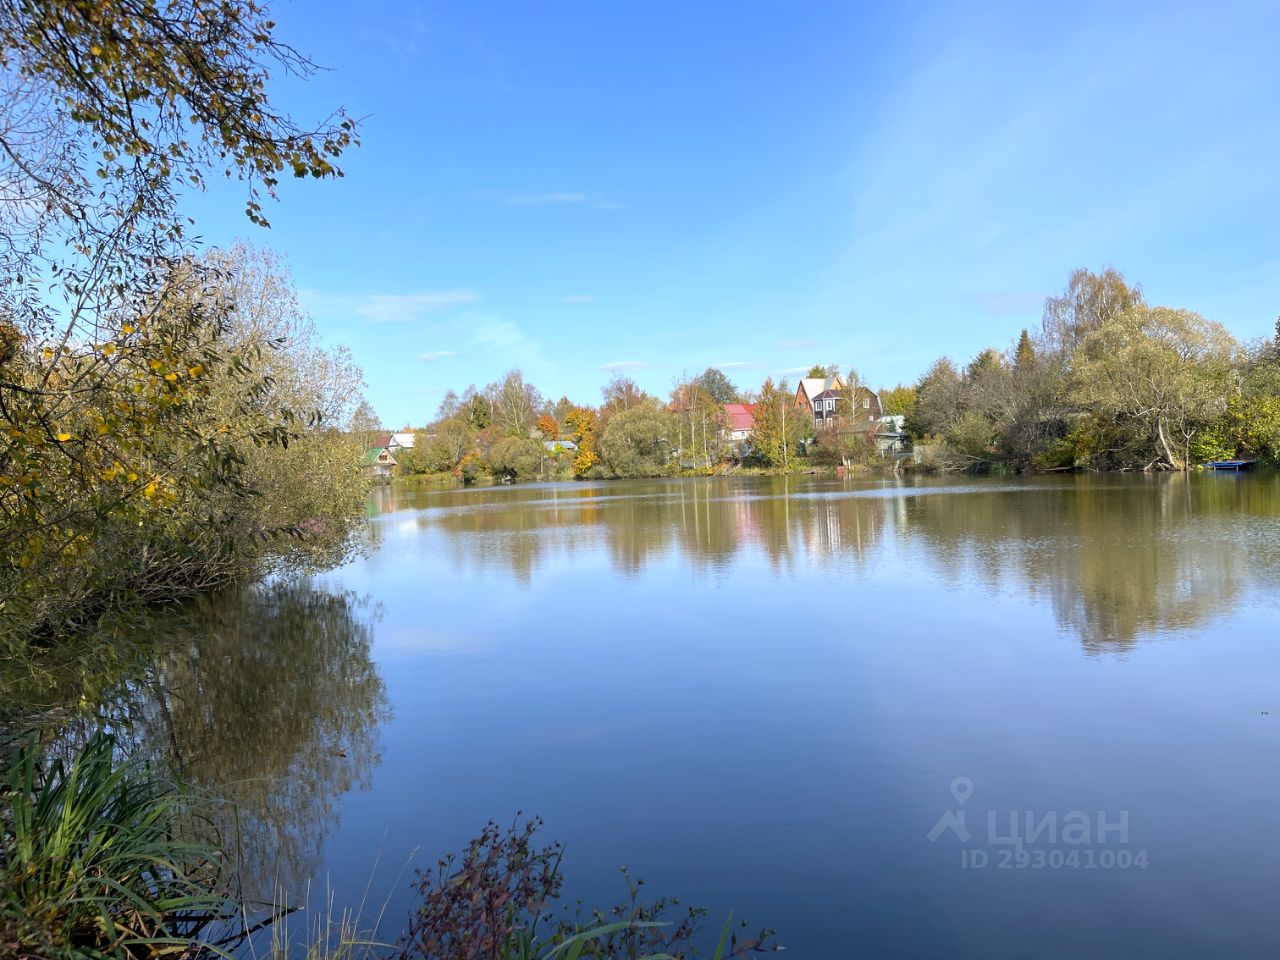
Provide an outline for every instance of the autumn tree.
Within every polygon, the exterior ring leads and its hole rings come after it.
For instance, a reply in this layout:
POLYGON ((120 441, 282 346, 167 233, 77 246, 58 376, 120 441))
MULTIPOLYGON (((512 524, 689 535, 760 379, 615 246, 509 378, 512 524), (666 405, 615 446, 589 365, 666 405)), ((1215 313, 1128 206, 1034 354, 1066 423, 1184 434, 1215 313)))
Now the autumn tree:
POLYGON ((1087 334, 1130 310, 1145 305, 1140 285, 1128 285, 1122 274, 1112 268, 1107 268, 1099 275, 1081 267, 1072 273, 1066 289, 1061 295, 1048 298, 1045 304, 1042 323, 1044 340, 1048 349, 1069 355, 1087 334))
POLYGON ((425 442, 425 465, 428 470, 439 472, 449 472, 455 470, 466 455, 474 450, 476 433, 464 416, 455 415, 436 422, 425 442))
POLYGON ((596 450, 597 436, 599 432, 599 419, 595 411, 588 407, 575 407, 570 408, 564 415, 567 437, 573 441, 578 448, 573 467, 576 476, 581 477, 587 474, 600 460, 596 450))
POLYGON ((777 385, 769 378, 764 382, 753 404, 754 424, 749 439, 752 457, 766 464, 787 468, 797 455, 798 444, 812 432, 812 424, 807 413, 795 405, 794 394, 786 380, 777 385))
POLYGON ((132 600, 169 599, 218 583, 245 558, 214 519, 244 519, 250 450, 293 443, 317 422, 308 412, 284 408, 261 344, 231 338, 242 302, 230 292, 219 266, 195 256, 179 197, 214 177, 243 183, 248 219, 265 225, 264 200, 275 195, 280 176, 324 178, 341 175, 336 160, 355 140, 354 123, 340 113, 313 128, 301 127, 278 109, 266 94, 270 69, 307 76, 312 64, 276 37, 274 25, 254 0, 171 0, 162 5, 115 0, 92 3, 41 3, 18 0, 0 5, 0 219, 0 531, 0 597, 9 627, 60 632, 83 611, 132 600), (149 557, 145 576, 126 579, 128 555, 149 557))
POLYGON ((559 436, 559 425, 555 417, 549 413, 543 413, 538 418, 536 425, 536 429, 543 439, 553 441, 557 440, 559 436))

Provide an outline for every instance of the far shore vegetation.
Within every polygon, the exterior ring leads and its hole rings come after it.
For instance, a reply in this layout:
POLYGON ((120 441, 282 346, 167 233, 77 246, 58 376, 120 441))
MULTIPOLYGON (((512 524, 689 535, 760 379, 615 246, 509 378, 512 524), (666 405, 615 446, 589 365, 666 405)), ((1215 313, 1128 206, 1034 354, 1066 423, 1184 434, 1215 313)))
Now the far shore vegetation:
MULTIPOLYGON (((941 357, 915 383, 878 390, 881 418, 868 422, 853 401, 863 382, 855 370, 815 364, 807 375, 831 384, 837 395, 836 417, 818 426, 787 380, 741 391, 717 368, 675 381, 667 397, 652 396, 625 375, 609 380, 596 407, 563 397, 551 402, 517 370, 492 383, 448 392, 430 424, 398 434, 413 439, 395 452, 397 478, 432 483, 588 479, 881 468, 973 472, 1185 470, 1208 461, 1236 458, 1280 465, 1280 320, 1275 338, 1241 344, 1221 325, 1188 310, 1148 305, 1139 287, 1111 268, 1098 274, 1082 269, 1073 273, 1063 294, 1047 299, 1040 331, 1022 330, 1006 349, 987 348, 963 366, 941 357), (729 410, 746 412, 750 429, 735 439, 729 410)), ((357 428, 367 444, 387 435, 367 406, 357 414, 357 428)))

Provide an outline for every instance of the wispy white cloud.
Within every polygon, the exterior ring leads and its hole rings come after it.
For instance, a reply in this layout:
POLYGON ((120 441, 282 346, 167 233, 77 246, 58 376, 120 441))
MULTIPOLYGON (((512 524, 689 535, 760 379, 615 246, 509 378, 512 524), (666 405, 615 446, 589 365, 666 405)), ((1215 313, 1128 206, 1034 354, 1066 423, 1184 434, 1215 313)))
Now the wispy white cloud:
POLYGON ((430 291, 408 294, 375 294, 367 296, 354 307, 355 314, 371 323, 386 323, 410 321, 427 314, 437 313, 456 306, 473 303, 479 299, 479 294, 469 289, 454 289, 452 290, 430 291))
POLYGON ((369 323, 401 323, 420 319, 428 315, 440 313, 455 307, 473 303, 480 299, 479 293, 468 289, 448 289, 399 294, 378 293, 358 295, 329 293, 313 290, 300 290, 300 297, 305 308, 312 312, 328 316, 352 316, 369 323))
POLYGON ((715 364, 716 368, 723 370, 727 369, 749 367, 754 366, 756 363, 749 361, 731 361, 715 364))
POLYGON ((810 367, 792 367, 794 368, 789 368, 778 371, 779 375, 794 375, 807 373, 810 367))
POLYGON ((587 194, 564 192, 549 192, 547 193, 515 195, 507 198, 507 202, 513 205, 522 206, 554 205, 559 204, 579 204, 587 202, 589 198, 587 194))
POLYGON ((648 362, 632 360, 619 360, 605 363, 601 365, 601 369, 607 371, 614 371, 643 368, 649 366, 648 362))
POLYGON ((419 354, 416 359, 425 362, 431 362, 458 355, 455 351, 444 350, 419 354))
POLYGON ((484 191, 479 195, 489 197, 497 196, 512 206, 539 206, 576 205, 606 211, 614 211, 624 209, 626 204, 598 193, 560 191, 507 195, 496 194, 491 191, 484 191))
POLYGON ((820 346, 820 341, 811 339, 795 339, 791 340, 783 340, 778 342, 777 346, 782 349, 790 349, 811 348, 820 346))
POLYGON ((459 331, 464 329, 471 334, 474 353, 490 356, 494 361, 513 365, 524 369, 526 374, 546 374, 555 370, 555 365, 549 360, 540 343, 527 334, 521 327, 496 315, 468 314, 458 318, 459 331))
POLYGON ((563 303, 577 304, 589 303, 594 302, 594 297, 590 295, 567 295, 560 298, 563 303))

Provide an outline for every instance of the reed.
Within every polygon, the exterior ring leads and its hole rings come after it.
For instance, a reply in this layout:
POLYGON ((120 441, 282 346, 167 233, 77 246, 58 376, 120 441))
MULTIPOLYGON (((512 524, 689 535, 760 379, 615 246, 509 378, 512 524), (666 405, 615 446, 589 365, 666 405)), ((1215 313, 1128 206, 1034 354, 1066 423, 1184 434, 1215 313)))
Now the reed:
POLYGON ((214 844, 192 841, 185 836, 197 814, 177 785, 134 761, 118 761, 114 736, 100 732, 93 734, 68 763, 59 758, 43 763, 34 738, 22 745, 10 763, 4 807, 5 828, 0 853, 0 935, 34 955, 78 957, 134 957, 188 954, 199 936, 236 916, 237 903, 223 894, 223 859, 214 844))

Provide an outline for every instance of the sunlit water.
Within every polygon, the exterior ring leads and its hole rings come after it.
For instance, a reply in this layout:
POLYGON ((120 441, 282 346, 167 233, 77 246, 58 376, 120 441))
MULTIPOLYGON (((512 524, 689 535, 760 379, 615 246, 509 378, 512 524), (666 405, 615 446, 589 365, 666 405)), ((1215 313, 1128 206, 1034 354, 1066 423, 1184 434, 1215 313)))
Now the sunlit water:
POLYGON ((227 600, 163 665, 160 695, 146 710, 191 776, 232 795, 241 805, 252 886, 331 884, 340 905, 366 899, 393 938, 409 906, 409 876, 477 833, 486 821, 525 811, 546 818, 545 838, 565 841, 566 894, 603 906, 624 898, 619 865, 647 878, 647 889, 777 928, 790 957, 1273 956, 1280 945, 1280 484, 1273 476, 1122 477, 906 482, 774 478, 535 486, 430 492, 382 488, 373 501, 371 554, 313 582, 227 600))

